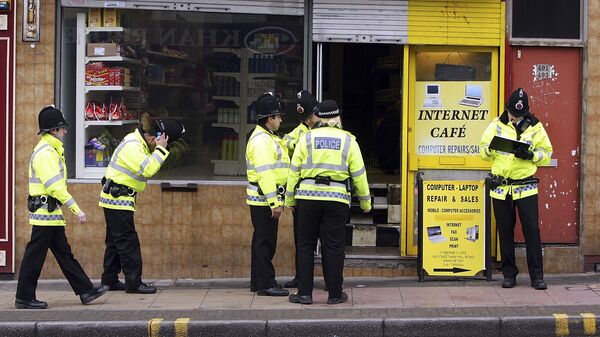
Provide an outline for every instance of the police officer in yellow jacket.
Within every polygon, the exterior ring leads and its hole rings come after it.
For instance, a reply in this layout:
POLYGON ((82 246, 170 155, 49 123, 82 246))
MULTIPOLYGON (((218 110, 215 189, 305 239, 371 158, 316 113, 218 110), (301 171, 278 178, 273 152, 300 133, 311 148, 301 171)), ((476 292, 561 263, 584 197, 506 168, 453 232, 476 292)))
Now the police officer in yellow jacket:
POLYGON ((156 288, 142 282, 142 259, 139 239, 134 224, 134 213, 137 194, 145 189, 147 180, 158 172, 169 154, 168 145, 178 140, 185 130, 183 126, 178 120, 168 119, 153 121, 147 116, 143 116, 141 125, 134 131, 126 136, 114 151, 102 182, 99 205, 103 208, 107 225, 106 229, 104 263, 104 271, 102 277, 102 284, 109 286, 111 290, 124 290, 128 293, 136 293, 149 294, 156 292, 156 288), (118 280, 118 274, 122 270, 126 279, 124 284, 118 280))
POLYGON ((493 120, 484 132, 480 144, 480 155, 485 160, 492 161, 490 195, 492 200, 500 241, 502 261, 502 270, 504 278, 502 288, 513 288, 516 284, 516 277, 519 272, 515 260, 514 231, 516 220, 516 208, 518 210, 526 245, 527 263, 532 287, 539 290, 547 289, 547 286, 543 278, 543 264, 540 232, 538 222, 538 179, 533 177, 539 166, 549 163, 551 158, 553 149, 548 136, 541 122, 529 112, 528 97, 524 89, 520 88, 512 93, 501 116, 493 120), (529 149, 520 149, 513 153, 497 151, 489 148, 491 142, 494 136, 502 137, 520 141, 529 144, 529 149))
POLYGON ((64 157, 63 140, 67 132, 65 128, 69 125, 65 120, 61 111, 49 105, 41 110, 38 116, 40 140, 34 149, 29 165, 29 188, 28 207, 30 214, 29 222, 32 226, 31 240, 27 245, 20 270, 15 303, 17 309, 43 309, 47 308, 47 303, 36 299, 36 293, 37 283, 48 249, 52 251, 63 273, 69 282, 75 294, 79 295, 81 303, 86 304, 106 293, 109 288, 104 286, 94 287, 84 270, 73 255, 65 234, 65 220, 62 212, 61 205, 68 207, 70 211, 78 217, 80 223, 86 223, 86 215, 79 207, 67 190, 67 169, 64 157))
POLYGON ((297 93, 297 100, 296 111, 303 117, 303 121, 294 129, 283 137, 285 145, 288 150, 290 157, 292 156, 296 145, 302 134, 303 134, 314 126, 320 119, 314 114, 318 109, 318 105, 319 103, 308 90, 303 90, 297 93))
MULTIPOLYGON (((313 114, 318 110, 318 102, 308 90, 303 90, 297 93, 297 99, 296 111, 303 117, 303 121, 293 130, 283 137, 290 156, 292 156, 296 145, 301 136, 315 125, 320 119, 313 114)), ((285 282, 283 286, 286 288, 297 288, 298 284, 297 278, 298 256, 296 253, 295 260, 296 275, 291 281, 285 282)), ((294 242, 296 247, 298 241, 298 223, 296 214, 294 212, 293 219, 294 242)))
POLYGON ((250 208, 251 220, 254 228, 251 251, 251 290, 262 296, 288 296, 288 291, 280 287, 275 280, 275 272, 272 260, 276 250, 277 240, 278 221, 283 211, 283 194, 288 173, 289 163, 289 156, 283 140, 273 133, 278 130, 281 123, 281 104, 272 94, 266 93, 259 97, 256 103, 256 113, 257 125, 250 137, 247 144, 246 153, 247 175, 248 181, 246 201, 250 208))
POLYGON ((366 213, 371 210, 371 201, 366 172, 360 149, 353 135, 346 131, 342 130, 337 103, 332 100, 325 100, 319 104, 316 114, 321 120, 314 128, 307 132, 300 138, 291 161, 285 201, 286 206, 296 206, 299 225, 298 260, 298 293, 289 296, 289 301, 293 303, 312 304, 314 253, 319 237, 323 246, 323 269, 329 292, 327 304, 336 304, 346 302, 349 297, 342 290, 343 277, 345 224, 349 218, 351 195, 355 194, 360 203, 360 208, 366 213))

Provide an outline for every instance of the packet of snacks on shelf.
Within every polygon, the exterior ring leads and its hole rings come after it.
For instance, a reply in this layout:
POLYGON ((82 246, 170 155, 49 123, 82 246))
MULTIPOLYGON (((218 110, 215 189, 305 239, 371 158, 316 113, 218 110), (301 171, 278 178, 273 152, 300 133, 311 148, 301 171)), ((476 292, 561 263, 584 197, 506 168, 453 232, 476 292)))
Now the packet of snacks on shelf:
POLYGON ((85 116, 86 120, 106 120, 108 117, 105 104, 93 101, 91 101, 87 103, 85 110, 85 116))
POLYGON ((121 98, 120 102, 111 102, 109 108, 109 116, 110 120, 126 120, 131 119, 130 116, 129 112, 128 112, 123 98, 121 98))

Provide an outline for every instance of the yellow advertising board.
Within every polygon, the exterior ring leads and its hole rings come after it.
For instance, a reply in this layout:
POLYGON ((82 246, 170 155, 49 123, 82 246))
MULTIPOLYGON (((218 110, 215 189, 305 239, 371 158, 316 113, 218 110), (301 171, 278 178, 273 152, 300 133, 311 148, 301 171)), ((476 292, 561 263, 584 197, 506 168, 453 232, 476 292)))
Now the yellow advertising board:
POLYGON ((420 156, 479 156, 479 144, 481 136, 493 117, 491 113, 492 94, 491 81, 417 81, 415 88, 415 153, 420 156))
POLYGON ((429 275, 446 276, 473 276, 486 269, 486 230, 485 187, 484 181, 423 181, 422 192, 422 223, 421 227, 422 247, 422 267, 429 275))

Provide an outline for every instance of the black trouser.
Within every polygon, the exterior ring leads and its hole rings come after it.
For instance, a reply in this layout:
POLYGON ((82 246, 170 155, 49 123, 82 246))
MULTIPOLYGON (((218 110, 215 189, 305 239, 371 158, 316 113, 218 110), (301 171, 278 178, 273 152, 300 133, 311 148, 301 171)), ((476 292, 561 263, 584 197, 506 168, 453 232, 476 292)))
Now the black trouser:
POLYGON ((68 281, 76 295, 88 292, 93 288, 93 285, 78 261, 74 257, 66 237, 64 226, 37 226, 32 226, 31 240, 27 245, 21 265, 17 289, 16 297, 23 300, 31 300, 36 299, 35 294, 39 277, 47 254, 49 248, 55 257, 64 275, 68 281))
POLYGON ((298 294, 303 295, 312 295, 314 270, 314 252, 319 238, 322 243, 323 272, 329 291, 329 298, 341 298, 343 278, 345 235, 345 225, 348 219, 350 210, 349 205, 343 203, 332 201, 306 200, 299 200, 297 209, 299 225, 298 260, 298 294))
POLYGON ((272 219, 272 212, 270 206, 250 206, 251 219, 254 229, 252 240, 251 253, 251 289, 262 290, 278 286, 275 277, 275 270, 272 261, 276 251, 278 226, 278 220, 272 219))
POLYGON ((293 231, 294 237, 295 257, 295 275, 294 279, 297 280, 298 278, 298 217, 297 212, 293 212, 293 231))
POLYGON ((492 198, 495 217, 500 240, 500 244, 502 260, 502 270, 504 277, 516 277, 519 271, 516 265, 515 255, 514 232, 516 221, 516 207, 518 210, 526 245, 526 251, 528 268, 531 280, 539 279, 543 279, 543 263, 540 232, 538 224, 538 194, 516 200, 512 200, 512 195, 508 194, 505 201, 492 198))
POLYGON ((107 226, 106 230, 104 264, 104 272, 102 276, 102 284, 111 285, 118 281, 118 275, 121 270, 124 272, 126 288, 131 290, 136 289, 141 285, 142 263, 141 250, 138 235, 135 229, 134 220, 134 212, 126 210, 119 210, 104 208, 104 212, 107 226))

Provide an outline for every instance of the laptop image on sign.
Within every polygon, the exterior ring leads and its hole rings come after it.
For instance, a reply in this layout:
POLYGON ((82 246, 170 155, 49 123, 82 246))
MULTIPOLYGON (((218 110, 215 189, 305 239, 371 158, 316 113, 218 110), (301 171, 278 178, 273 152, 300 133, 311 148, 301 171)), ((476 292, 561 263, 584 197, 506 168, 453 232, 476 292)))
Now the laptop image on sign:
POLYGON ((427 108, 431 108, 433 107, 437 108, 442 107, 442 105, 440 97, 440 85, 438 84, 428 84, 424 85, 426 86, 425 98, 423 103, 423 107, 427 108))
POLYGON ((446 239, 442 234, 441 227, 439 226, 433 226, 431 227, 427 227, 427 232, 428 238, 431 242, 436 243, 438 243, 447 241, 447 237, 446 239))
POLYGON ((480 106, 483 102, 482 93, 482 85, 465 85, 465 97, 458 103, 461 105, 476 107, 480 106))

